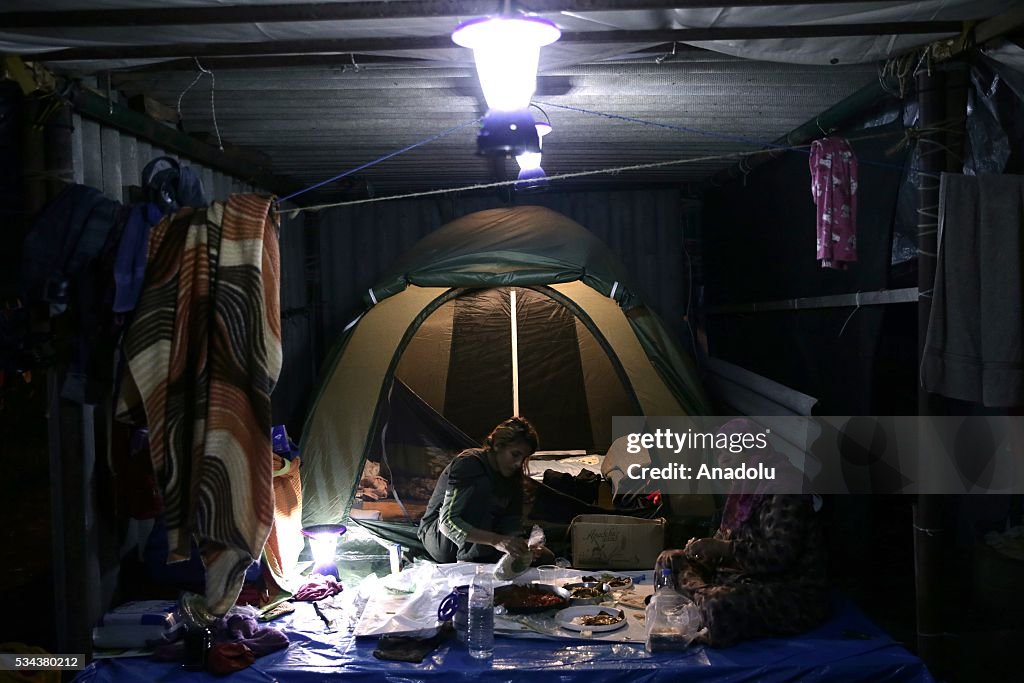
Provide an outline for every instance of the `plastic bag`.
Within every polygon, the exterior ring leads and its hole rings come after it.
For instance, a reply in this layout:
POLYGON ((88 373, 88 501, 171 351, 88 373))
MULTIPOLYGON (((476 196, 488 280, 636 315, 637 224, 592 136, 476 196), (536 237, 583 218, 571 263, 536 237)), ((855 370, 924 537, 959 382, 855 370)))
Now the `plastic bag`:
MULTIPOLYGON (((532 563, 532 556, 528 554, 523 556, 514 556, 506 553, 497 564, 494 575, 498 580, 511 580, 527 571, 532 563)), ((534 525, 526 545, 531 549, 544 545, 546 538, 542 529, 538 526, 534 525)))
POLYGON ((666 588, 658 591, 647 606, 645 615, 646 631, 646 649, 651 652, 685 649, 697 638, 707 632, 697 606, 688 598, 672 588, 666 588))

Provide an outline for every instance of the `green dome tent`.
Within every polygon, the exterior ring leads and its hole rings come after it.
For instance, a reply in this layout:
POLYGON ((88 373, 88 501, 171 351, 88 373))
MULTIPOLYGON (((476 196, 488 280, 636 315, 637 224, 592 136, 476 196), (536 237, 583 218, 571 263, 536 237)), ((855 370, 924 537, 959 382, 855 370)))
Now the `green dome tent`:
POLYGON ((365 298, 371 307, 342 333, 303 432, 301 447, 304 524, 334 523, 348 517, 366 462, 379 463, 407 523, 418 521, 417 505, 426 501, 441 470, 459 449, 479 443, 495 424, 517 412, 534 422, 543 449, 605 453, 611 442, 611 418, 616 415, 674 415, 707 414, 707 404, 690 361, 678 350, 656 317, 637 298, 617 258, 593 234, 566 217, 543 207, 530 206, 483 211, 460 218, 422 239, 365 298))

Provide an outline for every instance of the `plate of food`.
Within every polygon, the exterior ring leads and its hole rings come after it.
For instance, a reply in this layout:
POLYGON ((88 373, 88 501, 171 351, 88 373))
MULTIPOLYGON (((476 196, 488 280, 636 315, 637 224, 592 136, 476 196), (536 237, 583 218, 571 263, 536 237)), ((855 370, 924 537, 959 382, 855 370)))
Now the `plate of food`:
POLYGON ((578 606, 560 610, 555 616, 556 623, 563 628, 575 631, 603 632, 616 630, 625 626, 627 622, 625 614, 621 609, 612 607, 590 606, 578 606))
POLYGON ((609 591, 629 589, 633 587, 633 578, 626 576, 603 575, 602 578, 609 591))
POLYGON ((622 576, 604 573, 599 576, 583 576, 581 582, 594 582, 601 583, 607 591, 624 590, 632 588, 634 584, 632 578, 627 576, 622 576))
POLYGON ((643 595, 635 591, 615 593, 615 604, 635 609, 642 610, 646 609, 646 601, 647 595, 643 595))
POLYGON ((524 614, 540 612, 552 609, 567 607, 568 601, 568 592, 561 588, 549 584, 531 583, 524 585, 507 585, 496 588, 494 592, 494 605, 503 606, 511 614, 524 614))
POLYGON ((568 592, 568 597, 571 605, 575 606, 584 605, 592 605, 597 604, 604 600, 606 596, 606 592, 603 584, 596 582, 579 582, 563 584, 562 588, 568 592))

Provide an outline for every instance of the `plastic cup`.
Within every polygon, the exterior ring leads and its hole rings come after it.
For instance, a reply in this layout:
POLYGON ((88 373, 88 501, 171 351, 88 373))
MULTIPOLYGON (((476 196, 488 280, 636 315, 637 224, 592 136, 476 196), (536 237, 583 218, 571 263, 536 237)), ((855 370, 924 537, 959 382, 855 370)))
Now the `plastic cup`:
POLYGON ((539 565, 537 568, 539 582, 549 584, 554 583, 559 576, 561 571, 560 568, 554 565, 539 565))

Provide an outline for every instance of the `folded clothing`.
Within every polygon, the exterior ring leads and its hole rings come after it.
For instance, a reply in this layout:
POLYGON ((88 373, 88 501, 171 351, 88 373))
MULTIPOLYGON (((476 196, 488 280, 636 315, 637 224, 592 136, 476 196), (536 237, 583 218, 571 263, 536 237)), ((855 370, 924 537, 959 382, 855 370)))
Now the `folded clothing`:
POLYGON ((207 669, 212 673, 219 675, 226 675, 246 668, 254 662, 256 657, 252 650, 245 644, 241 642, 234 643, 223 643, 215 645, 210 650, 207 661, 207 669))
POLYGON ((93 647, 105 649, 137 648, 146 647, 148 643, 159 640, 165 633, 175 625, 175 603, 165 600, 161 601, 133 601, 117 607, 102 616, 92 633, 93 647))
POLYGON ((342 586, 332 575, 326 575, 314 574, 307 583, 300 587, 292 599, 296 601, 317 601, 337 594, 342 592, 342 586))

